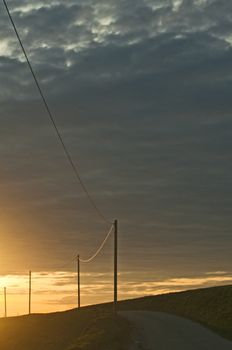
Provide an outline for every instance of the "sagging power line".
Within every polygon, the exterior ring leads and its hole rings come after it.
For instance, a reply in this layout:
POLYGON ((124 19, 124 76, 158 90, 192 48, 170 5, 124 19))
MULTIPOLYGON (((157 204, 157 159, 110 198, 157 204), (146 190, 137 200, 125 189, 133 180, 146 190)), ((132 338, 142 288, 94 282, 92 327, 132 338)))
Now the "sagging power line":
POLYGON ((80 262, 84 263, 88 263, 95 259, 96 256, 97 258, 97 256, 101 251, 106 243, 109 237, 110 236, 114 226, 113 224, 110 229, 105 238, 99 247, 96 251, 91 257, 87 259, 83 259, 79 258, 80 260, 80 262))
MULTIPOLYGON (((118 257, 117 244, 118 225, 118 221, 116 219, 111 227, 105 238, 95 253, 88 259, 81 259, 79 254, 78 256, 70 261, 74 262, 75 259, 77 264, 76 266, 77 270, 76 269, 77 277, 77 307, 80 308, 81 306, 81 266, 80 268, 81 263, 88 263, 93 261, 100 253, 105 245, 111 234, 114 227, 114 272, 113 276, 114 280, 114 287, 113 291, 114 295, 113 300, 113 310, 115 315, 117 312, 117 291, 118 287, 117 280, 118 275, 117 268, 118 257)), ((32 271, 30 270, 27 276, 28 282, 28 315, 32 314, 32 271)), ((5 317, 7 317, 7 290, 4 286, 4 299, 5 313, 5 317)), ((71 264, 69 259, 68 264, 71 264)), ((46 278, 43 275, 42 278, 46 278)), ((50 279, 50 276, 47 277, 50 279)), ((67 262, 66 265, 67 266, 67 262)))
POLYGON ((117 298, 118 284, 118 222, 116 219, 114 222, 102 243, 93 255, 88 259, 81 259, 79 253, 77 256, 77 274, 78 304, 78 308, 82 307, 81 306, 81 293, 80 272, 80 263, 88 263, 93 261, 98 255, 102 250, 111 234, 114 228, 114 304, 113 302, 114 308, 114 312, 116 315, 117 311, 117 302, 118 296, 117 298))
POLYGON ((27 63, 42 100, 52 125, 54 129, 62 147, 67 160, 71 167, 76 179, 81 186, 87 197, 92 206, 100 218, 106 223, 111 224, 111 223, 102 212, 98 207, 88 190, 80 175, 78 170, 66 145, 64 141, 60 131, 57 125, 54 117, 48 104, 47 100, 38 80, 27 53, 13 18, 8 7, 6 0, 3 0, 4 5, 13 28, 27 63))
MULTIPOLYGON (((108 233, 98 249, 90 258, 86 259, 81 259, 78 254, 78 268, 77 266, 78 274, 78 306, 80 306, 80 262, 85 263, 91 262, 102 250, 112 231, 114 226, 114 309, 116 313, 117 299, 117 220, 115 220, 113 224, 109 221, 98 207, 89 192, 80 175, 78 170, 66 145, 64 141, 61 133, 57 125, 54 117, 48 104, 47 100, 38 80, 20 36, 15 23, 11 14, 8 7, 6 0, 3 0, 4 5, 13 28, 21 48, 24 55, 30 71, 38 90, 40 96, 44 105, 49 118, 58 138, 68 162, 69 163, 77 181, 80 184, 90 203, 100 218, 105 222, 111 225, 110 229, 108 233)), ((30 271, 29 282, 29 315, 31 312, 31 273, 30 271)))

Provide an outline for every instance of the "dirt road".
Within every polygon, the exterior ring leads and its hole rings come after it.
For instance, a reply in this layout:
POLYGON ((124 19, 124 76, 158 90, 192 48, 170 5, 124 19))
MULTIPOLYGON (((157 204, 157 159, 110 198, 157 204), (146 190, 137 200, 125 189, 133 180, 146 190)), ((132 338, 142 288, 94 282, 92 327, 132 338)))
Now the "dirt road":
POLYGON ((131 321, 134 327, 134 335, 133 344, 130 350, 206 350, 232 350, 232 342, 228 341, 224 339, 198 324, 186 319, 163 313, 142 311, 126 311, 121 313, 121 315, 131 321))

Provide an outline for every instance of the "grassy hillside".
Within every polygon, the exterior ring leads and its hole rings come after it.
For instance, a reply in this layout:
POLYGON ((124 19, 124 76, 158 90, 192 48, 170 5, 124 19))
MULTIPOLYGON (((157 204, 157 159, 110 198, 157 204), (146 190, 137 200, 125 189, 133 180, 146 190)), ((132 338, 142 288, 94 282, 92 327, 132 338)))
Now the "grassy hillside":
POLYGON ((166 312, 187 318, 200 323, 221 335, 222 336, 232 340, 232 286, 221 286, 219 287, 215 287, 168 294, 152 297, 148 297, 121 302, 120 307, 123 310, 128 310, 132 309, 136 310, 145 310, 166 312))
MULTIPOLYGON (((128 344, 131 332, 130 325, 122 317, 112 317, 112 304, 104 304, 65 312, 17 317, 5 319, 0 319, 0 349, 9 350, 88 350, 128 350, 128 344)), ((210 328, 221 335, 232 340, 232 286, 223 286, 189 291, 124 301, 120 302, 119 310, 143 310, 167 312, 194 320, 210 328)))
POLYGON ((0 319, 0 349, 3 350, 85 350, 105 350, 109 343, 111 350, 128 350, 127 343, 129 341, 130 327, 127 321, 119 317, 115 317, 107 310, 110 306, 101 306, 89 307, 78 310, 73 310, 65 312, 17 317, 4 319, 0 319))

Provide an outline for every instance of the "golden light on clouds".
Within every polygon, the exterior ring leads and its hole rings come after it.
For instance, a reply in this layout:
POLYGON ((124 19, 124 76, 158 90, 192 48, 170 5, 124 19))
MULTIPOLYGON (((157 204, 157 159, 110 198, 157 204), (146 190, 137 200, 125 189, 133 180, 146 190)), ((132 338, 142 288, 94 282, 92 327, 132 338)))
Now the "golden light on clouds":
MULTIPOLYGON (((38 0, 24 2, 10 1, 9 7, 36 74, 54 115, 70 154, 80 167, 92 195, 106 217, 114 217, 115 212, 120 219, 119 232, 119 297, 124 298, 155 294, 232 282, 230 274, 219 270, 231 271, 231 198, 230 194, 231 180, 228 169, 231 157, 230 124, 231 108, 230 87, 228 74, 230 70, 232 37, 223 21, 228 11, 221 6, 220 16, 216 6, 210 6, 210 0, 194 0, 187 5, 183 0, 144 1, 142 5, 138 2, 98 2, 81 0, 68 2, 38 0), (163 88, 163 82, 168 79, 168 90, 163 88), (180 73, 180 66, 184 69, 185 77, 180 73), (209 4, 210 14, 204 11, 209 4), (57 22, 61 24, 57 36, 57 22), (196 97, 200 97, 200 103, 196 103, 196 97)), ((2 289, 7 286, 8 314, 26 313, 28 308, 28 269, 34 270, 32 285, 32 312, 44 312, 76 307, 77 296, 75 272, 50 272, 63 269, 64 262, 77 253, 84 257, 89 255, 105 236, 105 227, 93 214, 92 209, 80 188, 74 186, 74 180, 47 117, 6 12, 0 12, 1 102, 1 146, 0 246, 1 258, 0 281, 0 314, 3 314, 2 289)), ((82 269, 82 305, 112 300, 113 281, 112 270, 112 247, 108 246, 96 264, 82 269), (84 274, 92 268, 92 273, 84 274)))
MULTIPOLYGON (((222 271, 210 272, 198 277, 188 278, 183 277, 154 280, 146 280, 146 277, 141 275, 138 280, 133 280, 133 273, 128 272, 119 274, 119 295, 120 299, 126 299, 159 294, 174 292, 202 287, 207 287, 217 285, 232 284, 232 275, 222 271)), ((76 272, 61 271, 59 272, 38 272, 32 274, 32 313, 62 311, 67 309, 76 307, 77 301, 76 272)), ((26 314, 28 311, 28 274, 23 275, 5 275, 0 276, 1 301, 0 304, 0 316, 4 316, 4 297, 3 293, 4 287, 7 287, 7 303, 8 315, 15 315, 26 314)), ((112 301, 113 285, 113 275, 110 273, 83 273, 81 277, 81 296, 82 306, 96 303, 112 301)))

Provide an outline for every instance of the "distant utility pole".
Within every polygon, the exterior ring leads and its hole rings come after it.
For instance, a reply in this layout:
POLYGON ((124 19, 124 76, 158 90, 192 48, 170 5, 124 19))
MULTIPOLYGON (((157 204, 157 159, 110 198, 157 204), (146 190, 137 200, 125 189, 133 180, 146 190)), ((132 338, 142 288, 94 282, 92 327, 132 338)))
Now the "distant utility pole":
POLYGON ((31 313, 31 271, 29 271, 29 316, 31 313))
POLYGON ((80 308, 81 307, 80 302, 80 257, 78 254, 77 259, 77 279, 78 295, 78 308, 80 308))
POLYGON ((118 244, 118 222, 116 219, 114 222, 114 313, 116 316, 117 312, 117 301, 118 295, 117 297, 118 291, 118 285, 117 287, 118 281, 118 244))
POLYGON ((7 316, 7 291, 5 286, 4 289, 4 298, 5 312, 5 319, 7 316))

